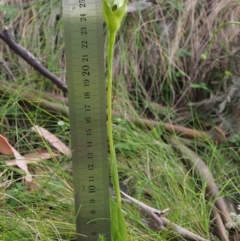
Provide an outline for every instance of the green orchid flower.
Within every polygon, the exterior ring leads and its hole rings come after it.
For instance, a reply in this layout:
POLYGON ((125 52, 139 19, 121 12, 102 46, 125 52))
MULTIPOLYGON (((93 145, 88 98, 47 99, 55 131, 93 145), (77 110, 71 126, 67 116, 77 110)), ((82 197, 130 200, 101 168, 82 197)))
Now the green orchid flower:
POLYGON ((108 28, 108 43, 107 74, 107 80, 108 92, 107 96, 108 110, 108 119, 107 123, 108 127, 108 133, 110 154, 111 168, 111 176, 112 182, 116 197, 116 201, 111 199, 110 203, 111 211, 111 231, 112 241, 128 241, 127 228, 121 206, 121 198, 119 182, 117 166, 117 162, 114 145, 113 139, 112 120, 112 68, 114 48, 115 40, 117 32, 121 25, 123 19, 126 13, 127 4, 127 0, 103 0, 103 16, 108 28))
POLYGON ((103 0, 103 16, 106 23, 109 31, 112 32, 117 32, 119 29, 121 25, 123 19, 126 14, 127 6, 127 0, 103 0))

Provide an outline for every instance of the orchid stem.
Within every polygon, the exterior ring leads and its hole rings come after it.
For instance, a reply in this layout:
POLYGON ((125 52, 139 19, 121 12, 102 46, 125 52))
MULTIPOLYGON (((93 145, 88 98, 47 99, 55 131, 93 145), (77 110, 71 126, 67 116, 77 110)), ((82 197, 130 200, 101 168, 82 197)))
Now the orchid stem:
MULTIPOLYGON (((113 61, 114 47, 117 31, 108 31, 108 42, 109 40, 108 47, 108 55, 107 62, 108 76, 107 80, 108 92, 107 96, 108 110, 108 123, 107 121, 108 127, 109 144, 110 150, 110 158, 111 162, 116 157, 113 140, 112 120, 112 89, 113 61)), ((119 182, 117 182, 117 184, 113 182, 113 184, 117 202, 119 204, 121 204, 121 198, 119 182)))

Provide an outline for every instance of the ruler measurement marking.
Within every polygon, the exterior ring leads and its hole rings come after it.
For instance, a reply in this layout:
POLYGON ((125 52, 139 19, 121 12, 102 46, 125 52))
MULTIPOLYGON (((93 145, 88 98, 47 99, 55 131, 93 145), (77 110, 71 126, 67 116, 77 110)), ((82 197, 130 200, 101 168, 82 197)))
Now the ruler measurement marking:
POLYGON ((103 60, 103 32, 101 4, 98 0, 87 1, 83 0, 63 0, 64 19, 66 50, 67 68, 69 91, 70 120, 73 154, 73 167, 75 198, 76 213, 79 213, 76 220, 77 232, 88 236, 88 239, 84 238, 79 235, 77 240, 95 241, 99 233, 104 234, 107 240, 111 240, 110 227, 108 169, 108 161, 106 117, 105 82, 103 60), (90 221, 97 218, 99 220, 90 221))

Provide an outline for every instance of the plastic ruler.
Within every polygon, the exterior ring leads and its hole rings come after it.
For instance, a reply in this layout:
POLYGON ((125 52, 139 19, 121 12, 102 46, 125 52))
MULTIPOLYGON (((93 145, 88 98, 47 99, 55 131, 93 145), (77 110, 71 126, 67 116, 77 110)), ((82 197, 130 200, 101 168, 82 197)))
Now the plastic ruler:
POLYGON ((104 65, 103 17, 102 16, 102 0, 62 0, 63 6, 63 16, 67 74, 68 92, 70 121, 73 168, 73 175, 76 217, 77 239, 79 241, 85 240, 89 241, 98 239, 99 234, 105 235, 106 240, 111 240, 110 223, 109 184, 108 153, 106 118, 106 105, 105 88, 104 65))

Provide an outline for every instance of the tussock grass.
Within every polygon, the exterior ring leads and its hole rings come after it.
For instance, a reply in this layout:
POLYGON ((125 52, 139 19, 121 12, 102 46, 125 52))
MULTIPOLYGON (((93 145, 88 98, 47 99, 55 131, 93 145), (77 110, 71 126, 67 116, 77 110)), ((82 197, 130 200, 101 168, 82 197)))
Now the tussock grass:
MULTIPOLYGON (((200 57, 213 33, 220 24, 227 21, 239 21, 240 4, 237 0, 214 1, 210 3, 206 0, 198 1, 194 0, 174 1, 159 1, 157 5, 142 12, 128 14, 117 38, 114 63, 114 85, 113 108, 123 114, 129 114, 135 118, 150 117, 157 120, 168 121, 202 129, 203 116, 198 116, 194 109, 187 110, 187 100, 194 102, 207 98, 209 94, 200 89, 192 89, 190 84, 204 82, 213 92, 217 92, 216 86, 221 90, 224 80, 224 71, 229 71, 234 74, 238 74, 239 58, 238 54, 239 36, 239 26, 231 25, 224 27, 215 39, 208 58, 205 62, 200 62, 200 57), (179 110, 171 107, 181 107, 181 116, 179 110)), ((168 219, 208 239, 212 230, 211 210, 215 201, 207 202, 205 198, 206 184, 193 175, 194 169, 189 170, 184 163, 184 157, 177 154, 168 141, 169 134, 162 126, 151 129, 133 124, 125 118, 114 118, 114 138, 121 181, 127 185, 129 194, 151 206, 160 209, 170 208, 168 219)), ((23 174, 18 168, 6 166, 5 162, 9 157, 0 155, 0 240, 74 240, 75 236, 74 209, 71 170, 71 160, 66 157, 54 157, 50 160, 29 165, 29 170, 34 176, 34 183, 29 186, 22 181, 23 174)), ((39 97, 39 102, 23 98, 23 93, 31 93, 33 89, 38 90, 40 94, 47 91, 59 96, 63 95, 52 84, 37 73, 22 60, 9 50, 4 43, 0 42, 2 59, 8 66, 11 72, 1 64, 1 83, 7 86, 14 84, 19 86, 12 94, 0 91, 0 131, 21 154, 33 153, 37 148, 44 148, 53 153, 53 148, 29 130, 35 124, 45 127, 69 145, 69 120, 59 112, 43 108, 39 103, 45 96, 39 97), (64 121, 64 126, 57 125, 59 120, 64 121)), ((14 5, 18 10, 12 18, 0 22, 11 27, 17 41, 36 56, 46 67, 65 81, 65 67, 63 33, 61 14, 61 1, 53 0, 24 1, 23 3, 17 0, 3 0, 4 4, 14 5)), ((209 141, 188 140, 181 138, 182 142, 193 150, 205 161, 215 178, 220 190, 220 195, 230 197, 238 203, 240 199, 239 150, 229 145, 217 145, 209 141)), ((141 221, 145 218, 135 206, 124 203, 123 207, 128 223, 130 240, 140 240, 159 241, 172 240, 178 236, 173 230, 153 231, 141 221)), ((49 103, 59 103, 63 106, 62 102, 48 98, 49 103)))
POLYGON ((117 49, 115 70, 116 76, 123 72, 128 89, 140 99, 150 99, 159 103, 183 106, 183 102, 179 103, 181 95, 185 94, 189 100, 195 102, 200 100, 205 97, 203 93, 190 88, 190 84, 204 82, 208 86, 214 90, 214 81, 218 80, 217 86, 222 79, 226 70, 234 73, 238 73, 239 58, 238 58, 239 26, 230 25, 222 29, 215 39, 207 61, 201 62, 200 57, 217 27, 221 24, 228 21, 239 21, 239 13, 240 7, 239 2, 234 0, 220 1, 194 1, 190 0, 181 2, 171 1, 161 1, 153 8, 139 14, 137 13, 129 14, 122 28, 117 49), (124 58, 127 61, 120 61, 124 58), (140 93, 135 92, 140 89, 140 93))

